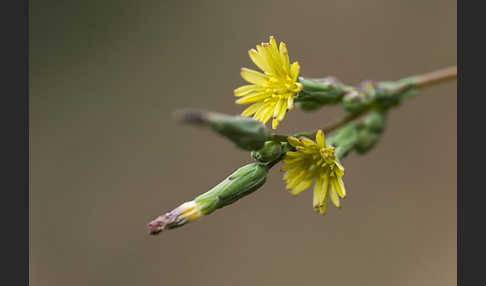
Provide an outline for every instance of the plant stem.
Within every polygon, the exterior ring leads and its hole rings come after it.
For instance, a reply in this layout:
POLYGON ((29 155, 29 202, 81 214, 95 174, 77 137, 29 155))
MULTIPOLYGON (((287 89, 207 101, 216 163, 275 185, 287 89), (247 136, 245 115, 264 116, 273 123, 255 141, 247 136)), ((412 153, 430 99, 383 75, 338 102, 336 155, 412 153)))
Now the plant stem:
MULTIPOLYGON (((393 93, 399 93, 411 88, 423 88, 435 85, 444 82, 456 79, 457 77, 457 66, 453 66, 420 75, 408 77, 398 81, 396 87, 389 91, 393 93)), ((374 108, 370 105, 369 107, 360 112, 347 115, 332 122, 321 129, 326 133, 329 133, 346 124, 365 115, 374 108)), ((285 142, 288 135, 274 134, 273 136, 273 140, 281 142, 285 142)), ((316 131, 315 133, 302 135, 312 138, 315 137, 316 131)))
POLYGON ((457 67, 455 66, 445 68, 441 69, 435 71, 420 75, 407 78, 403 80, 403 84, 398 86, 393 92, 401 92, 410 87, 410 83, 414 83, 414 87, 423 88, 441 83, 447 81, 453 80, 457 78, 457 67))

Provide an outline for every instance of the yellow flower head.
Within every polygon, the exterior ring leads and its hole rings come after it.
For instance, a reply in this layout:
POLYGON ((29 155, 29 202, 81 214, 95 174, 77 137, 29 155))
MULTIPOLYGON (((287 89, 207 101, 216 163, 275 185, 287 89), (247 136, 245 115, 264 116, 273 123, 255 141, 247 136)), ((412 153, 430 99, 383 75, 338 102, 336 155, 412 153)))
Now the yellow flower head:
POLYGON ((249 50, 249 55, 252 60, 264 73, 245 68, 241 69, 241 77, 251 84, 242 86, 238 88, 234 91, 235 96, 242 97, 235 102, 238 104, 252 104, 242 112, 242 116, 253 116, 254 119, 266 123, 273 116, 272 128, 276 129, 278 125, 283 119, 287 111, 293 109, 294 101, 294 97, 304 87, 297 80, 300 68, 298 62, 290 63, 287 49, 285 43, 281 42, 278 48, 275 38, 271 36, 269 42, 256 46, 256 50, 254 49, 249 50))
POLYGON ((328 193, 331 200, 336 207, 341 208, 339 197, 344 198, 346 194, 342 178, 344 174, 344 169, 337 159, 334 154, 334 148, 326 146, 323 132, 319 130, 316 135, 316 142, 304 137, 298 139, 294 137, 289 137, 288 141, 292 146, 296 148, 296 152, 291 151, 287 152, 283 160, 285 166, 280 170, 287 171, 284 177, 288 189, 295 195, 310 187, 315 178, 313 200, 313 207, 322 214, 325 215, 328 193))

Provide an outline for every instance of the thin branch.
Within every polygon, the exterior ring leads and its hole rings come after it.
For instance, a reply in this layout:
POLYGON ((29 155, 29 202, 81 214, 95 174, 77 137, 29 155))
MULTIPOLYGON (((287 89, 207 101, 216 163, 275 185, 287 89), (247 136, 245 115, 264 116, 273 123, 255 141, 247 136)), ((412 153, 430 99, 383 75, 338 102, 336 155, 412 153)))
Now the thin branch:
POLYGON ((407 83, 407 79, 403 80, 404 84, 398 86, 398 88, 393 92, 400 92, 410 87, 410 82, 413 82, 415 87, 423 88, 441 83, 447 81, 453 80, 457 78, 457 67, 455 66, 448 67, 428 73, 408 78, 409 83, 407 83))
MULTIPOLYGON (((453 66, 420 75, 409 77, 399 81, 404 82, 398 85, 395 89, 391 90, 392 93, 402 92, 412 87, 423 88, 435 85, 444 82, 453 80, 457 78, 457 66, 453 66)), ((328 133, 337 129, 342 126, 363 116, 374 108, 370 106, 360 112, 351 114, 350 114, 336 120, 328 124, 321 129, 325 132, 323 133, 328 133)), ((287 135, 277 134, 273 134, 273 140, 281 142, 287 141, 287 135)), ((312 138, 315 137, 316 132, 301 135, 312 138)))
MULTIPOLYGON (((416 76, 414 76, 409 78, 408 83, 404 83, 403 85, 399 85, 397 89, 393 90, 393 92, 401 92, 408 88, 412 86, 420 88, 424 88, 444 82, 457 79, 457 66, 453 66, 416 76)), ((361 112, 353 114, 348 115, 335 121, 330 123, 322 129, 326 133, 330 132, 360 117, 366 114, 373 109, 371 106, 361 112)), ((405 79, 404 82, 408 82, 405 79)))

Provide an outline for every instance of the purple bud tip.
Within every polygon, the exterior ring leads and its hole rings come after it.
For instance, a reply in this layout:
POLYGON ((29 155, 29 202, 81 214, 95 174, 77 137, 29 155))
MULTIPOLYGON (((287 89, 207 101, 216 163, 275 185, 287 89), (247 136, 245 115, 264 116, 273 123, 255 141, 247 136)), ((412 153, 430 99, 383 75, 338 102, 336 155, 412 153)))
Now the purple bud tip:
POLYGON ((168 224, 168 220, 167 215, 162 215, 164 216, 160 216, 153 220, 148 223, 147 227, 150 235, 156 235, 163 231, 167 225, 168 224))

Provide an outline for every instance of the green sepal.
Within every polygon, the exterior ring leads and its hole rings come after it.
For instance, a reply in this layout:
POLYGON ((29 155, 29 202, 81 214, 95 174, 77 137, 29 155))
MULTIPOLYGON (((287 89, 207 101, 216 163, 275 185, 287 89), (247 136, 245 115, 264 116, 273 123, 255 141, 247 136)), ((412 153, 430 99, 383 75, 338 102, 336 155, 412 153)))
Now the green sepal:
POLYGON ((301 77, 299 77, 298 81, 302 84, 303 88, 303 90, 311 92, 312 91, 328 91, 334 89, 336 89, 337 84, 336 81, 330 78, 318 79, 308 79, 301 77))
POLYGON ((299 81, 303 86, 303 88, 295 98, 296 106, 300 109, 304 111, 313 111, 319 108, 324 105, 335 104, 340 102, 344 93, 343 87, 332 78, 316 79, 305 79, 300 76, 299 81))

